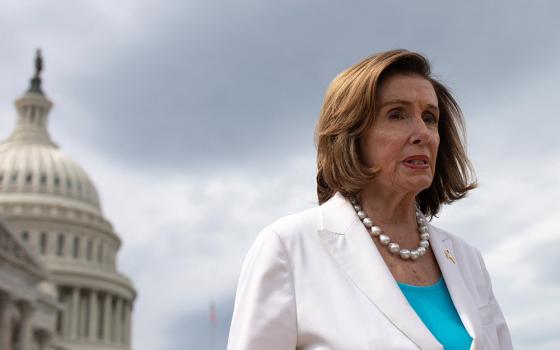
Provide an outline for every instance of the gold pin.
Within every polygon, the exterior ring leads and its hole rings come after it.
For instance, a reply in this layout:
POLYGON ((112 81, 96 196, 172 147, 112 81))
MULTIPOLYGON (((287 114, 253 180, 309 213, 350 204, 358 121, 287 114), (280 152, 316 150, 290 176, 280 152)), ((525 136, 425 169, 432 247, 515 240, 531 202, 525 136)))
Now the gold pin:
POLYGON ((445 253, 446 258, 450 260, 453 264, 456 264, 455 258, 454 257, 449 250, 450 249, 445 249, 444 253, 445 253))

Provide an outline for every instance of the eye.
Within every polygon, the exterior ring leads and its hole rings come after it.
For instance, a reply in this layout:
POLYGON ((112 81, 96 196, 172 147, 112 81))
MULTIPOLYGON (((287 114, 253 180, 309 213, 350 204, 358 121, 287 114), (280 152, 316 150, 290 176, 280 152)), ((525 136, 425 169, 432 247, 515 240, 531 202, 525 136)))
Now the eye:
POLYGON ((388 112, 388 119, 393 120, 400 120, 405 118, 405 113, 400 109, 394 109, 388 112))
POLYGON ((434 114, 430 112, 426 112, 423 117, 423 120, 428 124, 438 124, 438 122, 439 118, 434 115, 434 114))

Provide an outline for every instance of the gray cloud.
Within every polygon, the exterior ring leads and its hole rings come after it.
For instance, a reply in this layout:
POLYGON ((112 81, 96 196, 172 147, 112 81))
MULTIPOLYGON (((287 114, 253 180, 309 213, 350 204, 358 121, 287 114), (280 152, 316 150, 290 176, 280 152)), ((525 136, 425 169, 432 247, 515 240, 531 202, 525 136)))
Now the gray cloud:
POLYGON ((138 19, 133 29, 114 43, 105 43, 98 54, 100 67, 95 56, 67 79, 63 93, 86 109, 89 117, 97 119, 92 129, 75 131, 118 160, 144 166, 183 167, 192 171, 201 168, 257 164, 271 155, 286 157, 302 151, 312 152, 312 133, 326 84, 341 70, 366 55, 383 49, 405 47, 426 53, 434 61, 434 70, 453 87, 461 100, 468 104, 483 103, 487 105, 500 98, 500 91, 512 81, 517 82, 543 65, 551 64, 553 55, 560 51, 560 45, 552 39, 557 27, 553 2, 531 7, 513 3, 443 4, 435 7, 418 4, 356 2, 352 7, 339 3, 326 4, 312 1, 262 5, 254 2, 242 2, 233 7, 217 3, 169 3, 165 10, 138 19))
POLYGON ((536 272, 534 278, 537 283, 547 284, 556 286, 557 288, 560 287, 560 276, 559 272, 560 260, 560 255, 558 252, 560 249, 560 238, 540 245, 530 253, 526 254, 525 258, 533 260, 536 272), (539 253, 535 256, 534 252, 538 252, 539 253))

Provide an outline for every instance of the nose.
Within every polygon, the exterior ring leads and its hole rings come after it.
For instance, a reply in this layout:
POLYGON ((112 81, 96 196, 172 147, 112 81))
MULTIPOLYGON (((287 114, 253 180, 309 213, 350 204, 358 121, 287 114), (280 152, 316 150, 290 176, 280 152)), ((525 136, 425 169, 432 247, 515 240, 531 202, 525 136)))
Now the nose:
POLYGON ((419 145, 423 144, 427 142, 429 138, 429 130, 427 126, 422 117, 414 118, 414 123, 412 128, 412 132, 410 136, 410 143, 414 144, 419 145))

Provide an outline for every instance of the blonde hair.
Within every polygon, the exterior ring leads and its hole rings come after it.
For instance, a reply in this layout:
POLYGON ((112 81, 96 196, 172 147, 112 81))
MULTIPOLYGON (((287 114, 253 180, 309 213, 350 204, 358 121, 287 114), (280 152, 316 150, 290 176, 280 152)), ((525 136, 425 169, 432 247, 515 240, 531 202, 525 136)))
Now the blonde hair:
POLYGON ((438 213, 441 205, 463 198, 469 191, 477 186, 472 166, 467 157, 464 145, 465 126, 462 113, 457 103, 447 88, 431 76, 430 62, 420 54, 404 50, 392 50, 371 56, 340 73, 330 84, 326 92, 315 133, 315 140, 317 148, 317 192, 319 203, 324 203, 338 191, 347 197, 356 195, 372 180, 379 169, 367 167, 362 160, 360 154, 360 139, 372 124, 376 115, 376 102, 379 86, 388 76, 397 74, 418 75, 430 81, 437 96, 440 115, 438 130, 440 136, 435 175, 431 186, 417 195, 418 206, 425 215, 432 217, 438 213))

